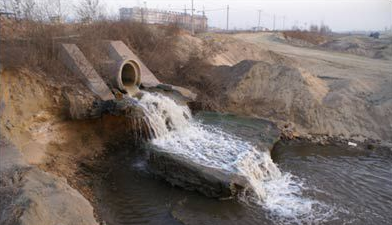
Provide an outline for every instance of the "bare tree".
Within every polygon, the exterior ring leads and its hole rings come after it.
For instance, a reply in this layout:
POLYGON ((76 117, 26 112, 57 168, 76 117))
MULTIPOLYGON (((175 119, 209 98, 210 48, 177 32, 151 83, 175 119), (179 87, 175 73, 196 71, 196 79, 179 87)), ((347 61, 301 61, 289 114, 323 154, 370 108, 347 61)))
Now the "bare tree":
POLYGON ((21 9, 23 17, 24 18, 30 20, 38 19, 39 14, 38 9, 38 8, 37 4, 35 0, 23 0, 21 3, 21 9))
POLYGON ((326 35, 324 34, 328 34, 332 32, 332 31, 329 27, 329 26, 323 24, 320 26, 319 33, 326 35))
POLYGON ((3 0, 2 3, 1 8, 2 10, 7 12, 14 13, 16 17, 21 18, 22 16, 22 4, 21 0, 3 0))
POLYGON ((313 25, 310 25, 309 31, 314 33, 318 33, 319 31, 319 29, 317 25, 311 24, 313 25))
POLYGON ((0 11, 7 12, 8 12, 8 4, 7 6, 8 1, 6 0, 2 0, 0 4, 0 11))
POLYGON ((49 20, 53 20, 53 19, 60 22, 65 19, 66 15, 67 10, 68 12, 69 6, 64 0, 45 0, 42 5, 43 5, 43 11, 46 15, 49 20))
POLYGON ((300 29, 297 25, 293 25, 295 26, 292 26, 291 30, 296 31, 300 31, 300 29))
POLYGON ((96 20, 100 18, 103 14, 103 8, 100 2, 100 0, 81 0, 81 1, 78 6, 77 4, 76 11, 76 12, 79 18, 83 21, 87 21, 96 20))
POLYGON ((22 19, 22 18, 28 20, 35 20, 42 19, 41 5, 39 4, 38 0, 3 0, 1 6, 1 10, 11 13, 14 13, 17 18, 22 19))

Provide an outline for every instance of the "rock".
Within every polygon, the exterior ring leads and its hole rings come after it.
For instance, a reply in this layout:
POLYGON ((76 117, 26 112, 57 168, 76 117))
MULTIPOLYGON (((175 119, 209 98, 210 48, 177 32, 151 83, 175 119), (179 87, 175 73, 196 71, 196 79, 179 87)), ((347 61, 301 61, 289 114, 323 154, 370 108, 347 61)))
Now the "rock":
POLYGON ((173 90, 172 85, 168 84, 158 84, 156 87, 161 89, 165 91, 172 91, 173 90))
POLYGON ((8 119, 5 125, 5 127, 9 130, 10 130, 14 127, 8 119))
POLYGON ((71 92, 64 92, 64 96, 68 103, 68 110, 70 118, 78 120, 83 119, 97 118, 101 116, 102 111, 101 106, 101 101, 97 99, 93 96, 86 93, 83 94, 71 92))
POLYGON ((24 225, 34 225, 38 224, 43 225, 50 225, 54 224, 71 225, 77 224, 82 225, 91 225, 98 224, 94 217, 93 208, 89 202, 78 192, 67 184, 65 179, 57 177, 42 171, 37 168, 33 168, 23 177, 22 181, 24 184, 20 195, 15 202, 24 208, 24 209, 19 219, 19 224, 24 225))
POLYGON ((174 91, 179 93, 186 98, 190 100, 188 101, 194 101, 196 100, 197 94, 194 93, 188 89, 178 86, 174 86, 173 84, 172 88, 174 91))
POLYGON ((163 151, 155 150, 151 150, 149 153, 149 157, 148 162, 153 172, 159 177, 164 179, 173 185, 181 187, 188 190, 197 191, 209 197, 222 198, 228 198, 234 196, 248 185, 246 178, 235 174, 230 174, 221 170, 209 167, 206 167, 191 161, 178 155, 163 151))
POLYGON ((56 224, 67 225, 91 225, 98 224, 94 217, 93 208, 89 202, 79 193, 68 185, 65 179, 56 176, 40 170, 35 166, 30 166, 23 160, 23 156, 18 149, 7 141, 0 137, 0 194, 1 198, 0 205, 0 224, 9 225, 17 224, 22 225, 52 225, 56 224))
POLYGON ((155 87, 158 89, 161 89, 167 92, 172 92, 172 93, 180 96, 185 99, 182 99, 187 102, 191 102, 196 100, 197 95, 188 89, 182 87, 176 86, 169 84, 159 84, 155 87))
POLYGON ((143 109, 139 105, 136 100, 125 95, 120 98, 114 100, 102 101, 93 97, 89 95, 72 93, 65 92, 65 97, 67 100, 69 105, 68 109, 70 118, 75 120, 99 118, 104 114, 109 114, 118 116, 139 117, 143 117, 144 115, 143 109))

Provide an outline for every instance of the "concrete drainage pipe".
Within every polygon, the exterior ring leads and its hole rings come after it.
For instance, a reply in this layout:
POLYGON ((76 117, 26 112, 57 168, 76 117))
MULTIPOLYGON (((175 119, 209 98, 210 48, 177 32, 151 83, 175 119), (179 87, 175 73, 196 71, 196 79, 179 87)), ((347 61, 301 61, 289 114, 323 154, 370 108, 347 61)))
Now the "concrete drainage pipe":
POLYGON ((139 91, 139 87, 141 83, 141 72, 139 64, 136 61, 127 59, 117 63, 116 64, 114 73, 113 86, 123 92, 125 92, 131 95, 135 94, 139 91))

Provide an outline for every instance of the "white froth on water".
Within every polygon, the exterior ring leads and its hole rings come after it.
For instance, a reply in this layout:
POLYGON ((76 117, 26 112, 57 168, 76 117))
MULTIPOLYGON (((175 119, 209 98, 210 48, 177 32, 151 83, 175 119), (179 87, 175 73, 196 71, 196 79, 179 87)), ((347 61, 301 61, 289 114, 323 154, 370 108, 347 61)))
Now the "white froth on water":
POLYGON ((330 211, 329 207, 317 201, 303 197, 303 183, 289 173, 282 173, 277 166, 271 159, 269 152, 263 152, 256 149, 252 144, 225 132, 218 128, 209 125, 205 125, 193 119, 190 111, 187 106, 179 106, 172 99, 157 93, 144 93, 139 102, 145 108, 151 123, 152 128, 156 134, 157 138, 153 139, 151 143, 163 151, 166 151, 186 157, 199 164, 239 174, 247 178, 250 185, 251 195, 241 199, 255 203, 263 207, 269 212, 272 219, 290 223, 299 223, 322 220, 327 218, 330 211))

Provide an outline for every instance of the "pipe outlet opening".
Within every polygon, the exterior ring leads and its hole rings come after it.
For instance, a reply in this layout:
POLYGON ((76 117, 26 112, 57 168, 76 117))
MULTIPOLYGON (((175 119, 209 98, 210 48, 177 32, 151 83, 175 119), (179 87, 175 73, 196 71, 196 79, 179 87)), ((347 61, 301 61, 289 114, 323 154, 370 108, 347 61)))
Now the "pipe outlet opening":
POLYGON ((121 74, 122 81, 124 86, 136 85, 136 73, 135 69, 132 65, 128 64, 125 64, 122 69, 121 74))
POLYGON ((138 92, 141 80, 140 82, 140 68, 138 64, 134 61, 129 60, 124 62, 123 62, 120 67, 118 81, 122 82, 119 85, 123 90, 132 95, 138 92))

